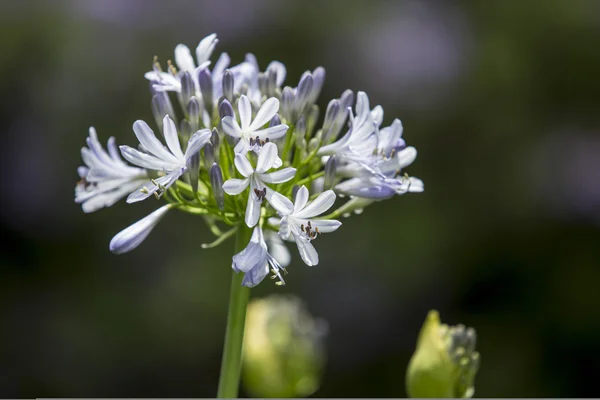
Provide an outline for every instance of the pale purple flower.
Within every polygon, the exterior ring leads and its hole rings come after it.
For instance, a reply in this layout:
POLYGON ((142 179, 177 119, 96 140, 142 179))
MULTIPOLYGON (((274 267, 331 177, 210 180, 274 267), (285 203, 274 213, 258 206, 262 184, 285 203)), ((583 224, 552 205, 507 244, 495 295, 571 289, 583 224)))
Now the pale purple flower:
POLYGON ((318 254, 311 242, 321 233, 327 233, 335 231, 341 226, 341 221, 333 220, 312 219, 326 211, 335 203, 336 195, 332 190, 328 190, 322 193, 312 202, 308 203, 309 195, 308 189, 304 186, 298 189, 292 211, 277 209, 281 216, 279 235, 284 239, 289 241, 290 237, 296 242, 300 255, 304 262, 309 266, 317 265, 319 261, 318 254))
POLYGON ((167 189, 186 171, 193 156, 210 140, 211 134, 210 130, 206 129, 199 130, 192 135, 188 142, 185 154, 182 150, 179 140, 177 129, 171 118, 167 114, 163 121, 163 131, 167 147, 160 142, 150 127, 142 120, 136 121, 133 126, 133 130, 141 145, 146 149, 148 153, 126 146, 120 146, 123 157, 134 164, 147 169, 162 171, 165 175, 149 181, 138 190, 129 195, 127 202, 131 203, 143 200, 155 193, 160 194, 167 189))
POLYGON ((94 128, 90 127, 87 142, 88 146, 81 149, 82 158, 86 166, 79 167, 78 172, 81 180, 75 187, 75 202, 82 204, 83 211, 87 213, 96 211, 101 208, 111 206, 119 200, 140 186, 148 177, 145 170, 127 165, 121 158, 117 149, 114 137, 110 137, 107 143, 108 152, 104 150, 98 139, 94 128))
POLYGON ((222 119, 222 123, 223 131, 228 135, 239 140, 234 149, 235 153, 245 155, 250 148, 250 139, 258 138, 262 141, 277 139, 285 135, 288 126, 284 124, 277 125, 265 128, 263 127, 277 114, 279 107, 279 101, 275 98, 269 98, 263 103, 252 121, 252 110, 251 103, 244 94, 239 98, 238 105, 238 113, 240 120, 240 124, 234 117, 226 116, 222 119))
POLYGON ((243 286, 252 287, 257 285, 268 275, 270 271, 274 273, 274 276, 279 278, 281 285, 285 283, 279 271, 285 269, 268 251, 268 247, 265 241, 262 229, 258 226, 256 226, 251 237, 250 241, 245 249, 233 256, 232 261, 232 268, 237 273, 241 272, 245 273, 242 283, 243 286))
POLYGON ((230 195, 236 195, 242 192, 249 186, 250 188, 245 216, 245 221, 249 228, 256 225, 260 217, 260 211, 262 200, 266 199, 275 209, 291 211, 294 206, 289 199, 267 186, 266 183, 275 184, 286 182, 292 179, 296 173, 296 169, 292 168, 287 168, 269 173, 266 173, 275 165, 277 158, 277 146, 273 143, 266 143, 263 147, 257 159, 256 169, 253 167, 245 155, 237 154, 234 160, 237 169, 245 179, 239 179, 233 178, 226 181, 223 186, 224 191, 230 195))

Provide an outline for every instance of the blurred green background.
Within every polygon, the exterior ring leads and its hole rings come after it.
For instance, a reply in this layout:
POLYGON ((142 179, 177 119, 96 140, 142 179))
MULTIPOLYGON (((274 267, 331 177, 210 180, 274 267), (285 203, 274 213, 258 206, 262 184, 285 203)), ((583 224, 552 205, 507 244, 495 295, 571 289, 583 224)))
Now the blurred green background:
POLYGON ((238 63, 247 51, 255 53, 262 68, 275 58, 288 66, 287 84, 295 86, 302 71, 323 65, 329 74, 319 103, 322 108, 345 89, 362 90, 385 109, 385 126, 398 116, 405 126, 404 138, 420 152, 409 173, 424 180, 427 191, 374 204, 361 215, 344 220, 342 229, 316 242, 322 260, 318 268, 305 267, 295 252, 285 288, 264 281, 252 294, 258 297, 274 292, 293 293, 305 300, 312 314, 329 322, 328 361, 318 397, 402 397, 405 370, 427 310, 436 307, 447 324, 464 323, 477 329, 482 362, 476 382, 476 397, 597 397, 600 353, 600 61, 600 0, 354 1, 158 1, 154 0, 8 1, 0 2, 0 165, 2 169, 0 282, 1 348, 0 394, 4 397, 208 397, 215 396, 225 323, 233 242, 212 250, 199 249, 211 236, 201 220, 177 212, 166 217, 142 246, 130 254, 116 256, 107 251, 111 236, 157 207, 153 200, 128 206, 124 203, 86 216, 72 200, 77 168, 89 125, 95 126, 103 143, 113 134, 120 144, 135 144, 131 126, 136 119, 152 120, 148 83, 143 77, 156 54, 165 61, 179 42, 194 48, 200 39, 215 31, 220 39, 215 55, 225 50, 238 63))

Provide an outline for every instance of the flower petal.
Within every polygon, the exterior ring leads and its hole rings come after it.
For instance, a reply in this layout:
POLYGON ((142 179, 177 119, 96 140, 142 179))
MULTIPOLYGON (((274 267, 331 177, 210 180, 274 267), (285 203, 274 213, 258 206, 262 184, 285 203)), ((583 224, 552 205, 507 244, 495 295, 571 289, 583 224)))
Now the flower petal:
POLYGON ((188 47, 183 44, 178 44, 175 49, 175 61, 177 65, 180 70, 185 71, 192 73, 196 67, 194 60, 188 47))
POLYGON ((329 233, 334 231, 338 229, 342 224, 340 221, 336 220, 326 220, 312 219, 311 222, 313 228, 318 228, 319 232, 322 233, 329 233))
POLYGON ((233 256, 232 269, 237 272, 247 272, 259 265, 264 265, 267 261, 267 249, 261 232, 261 228, 257 226, 254 230, 250 241, 245 249, 233 256))
POLYGON ((279 212, 285 215, 290 214, 293 210, 293 203, 286 197, 270 188, 267 188, 266 193, 266 198, 269 203, 279 212))
POLYGON ((415 160, 417 156, 417 149, 411 146, 402 150, 397 154, 398 166, 399 169, 402 169, 410 165, 415 160))
POLYGON ((179 159, 183 159, 183 154, 179 140, 178 136, 177 129, 173 121, 167 113, 163 120, 163 132, 167 145, 172 154, 179 159))
POLYGON ((298 190, 295 197, 294 204, 294 208, 293 213, 297 213, 303 209, 308 201, 309 197, 309 193, 308 189, 304 186, 303 186, 298 189, 298 190))
POLYGON ((302 259, 306 265, 310 266, 314 266, 318 264, 319 260, 318 254, 316 250, 310 241, 300 236, 295 236, 296 241, 299 252, 302 259))
POLYGON ((185 158, 186 162, 208 143, 211 137, 211 131, 208 129, 203 129, 195 132, 189 140, 184 158, 185 158))
POLYGON ((238 108, 240 120, 241 127, 242 131, 247 131, 249 128, 252 114, 252 110, 250 102, 245 95, 241 95, 241 96, 238 102, 238 108))
POLYGON ((328 210, 335 203, 336 197, 335 193, 331 190, 327 190, 321 194, 307 206, 299 212, 295 212, 295 217, 300 218, 311 218, 315 216, 319 215, 328 210))
POLYGON ((179 160, 165 148, 165 147, 157 138, 152 130, 147 123, 141 120, 137 120, 133 125, 134 132, 140 143, 150 152, 157 157, 166 161, 173 163, 177 163, 179 160))
POLYGON ((143 153, 138 150, 125 145, 121 145, 120 148, 121 153, 125 159, 135 165, 145 168, 155 170, 162 170, 167 169, 173 164, 167 164, 161 159, 149 154, 143 153))
POLYGON ((249 184, 249 179, 237 179, 233 178, 226 181, 223 185, 223 189, 227 194, 231 195, 235 195, 239 194, 245 190, 249 184))
POLYGON ((257 286, 268 274, 270 270, 267 262, 263 265, 258 265, 250 271, 246 273, 242 281, 242 286, 251 288, 257 286))
POLYGON ((251 176, 255 172, 254 169, 245 155, 237 154, 236 155, 234 161, 234 163, 237 169, 240 173, 241 175, 247 178, 251 176))
POLYGON ((267 137, 271 140, 280 138, 284 136, 287 132, 288 126, 284 124, 279 124, 281 125, 277 125, 253 132, 254 135, 259 136, 260 140, 265 140, 267 137))
POLYGON ((241 135, 241 129, 238 123, 233 117, 229 116, 226 116, 222 119, 221 123, 224 133, 235 138, 239 138, 241 135))
POLYGON ((165 205, 117 234, 114 236, 109 245, 110 251, 116 254, 120 254, 128 252, 139 246, 171 207, 171 205, 165 205))
POLYGON ((255 171, 260 174, 264 173, 273 167, 277 157, 277 146, 273 143, 266 143, 262 148, 258 156, 257 163, 255 171))
POLYGON ((295 168, 288 167, 281 170, 277 171, 271 173, 259 174, 259 179, 265 183, 272 183, 277 184, 286 182, 290 180, 295 176, 296 172, 295 168))
POLYGON ((253 131, 257 130, 269 122, 278 111, 279 109, 279 101, 273 97, 268 99, 263 103, 249 127, 249 130, 253 131))
POLYGON ((236 155, 240 155, 244 156, 249 152, 250 148, 249 142, 247 138, 242 137, 235 146, 234 148, 234 152, 236 155))
POLYGON ((265 239, 268 247, 268 251, 272 256, 282 267, 286 267, 290 264, 291 260, 291 255, 288 249, 279 235, 272 231, 268 231, 265 234, 265 239))
POLYGON ((254 227, 258 222, 260 217, 261 207, 261 201, 255 199, 253 193, 249 193, 246 212, 245 215, 245 222, 248 227, 254 227))
POLYGON ((215 47, 218 42, 217 35, 213 33, 200 41, 196 49, 196 55, 198 63, 201 64, 208 61, 215 47))

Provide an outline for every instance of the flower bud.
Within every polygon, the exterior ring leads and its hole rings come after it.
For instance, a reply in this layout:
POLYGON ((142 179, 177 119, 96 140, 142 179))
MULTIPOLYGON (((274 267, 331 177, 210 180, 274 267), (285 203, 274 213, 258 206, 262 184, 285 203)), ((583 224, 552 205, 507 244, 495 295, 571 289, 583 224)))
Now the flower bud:
POLYGON ((217 163, 213 163, 212 167, 210 169, 210 178, 211 184, 213 191, 213 195, 217 205, 221 211, 224 209, 224 198, 223 181, 223 177, 221 169, 217 163))
POLYGON ((228 69, 224 71, 223 76, 222 83, 223 95, 229 102, 233 102, 234 92, 234 76, 232 72, 228 69))
POLYGON ((409 397, 466 398, 472 397, 474 393, 474 379, 479 366, 480 357, 478 352, 474 351, 476 342, 476 336, 474 328, 465 328, 464 325, 450 326, 440 323, 439 313, 433 309, 428 315, 419 335, 416 350, 409 363, 406 378, 406 387, 409 397))
POLYGON ((327 328, 323 320, 313 318, 308 312, 304 304, 296 297, 290 296, 272 295, 266 298, 253 300, 248 307, 243 350, 243 382, 246 392, 253 397, 305 397, 314 393, 319 387, 325 359, 323 342, 327 328))
POLYGON ((169 115, 173 119, 175 119, 175 114, 170 101, 168 94, 165 92, 156 92, 152 98, 151 106, 153 115, 155 119, 157 125, 162 132, 162 127, 163 119, 165 115, 169 115))
POLYGON ((305 141, 306 127, 305 119, 302 115, 298 120, 296 124, 294 135, 295 135, 295 143, 297 147, 302 147, 302 141, 305 141))
POLYGON ((188 118, 193 132, 199 129, 199 120, 201 107, 199 102, 197 98, 194 96, 190 98, 187 107, 188 118))
POLYGON ((215 162, 219 161, 220 142, 221 140, 217 128, 213 128, 211 133, 211 137, 210 142, 212 144, 214 151, 215 162))
POLYGON ((186 120, 181 120, 180 125, 179 134, 182 142, 187 143, 191 137, 193 131, 192 130, 191 123, 186 120))
POLYGON ((337 163, 337 160, 335 156, 331 156, 327 161, 324 168, 324 184, 323 186, 324 190, 331 189, 333 186, 335 179, 337 163))
POLYGON ((219 113, 220 119, 222 119, 226 116, 229 116, 234 117, 234 110, 231 104, 228 100, 225 99, 220 103, 219 108, 219 113))
POLYGON ((195 92, 195 84, 192 77, 190 73, 186 71, 181 76, 181 102, 184 109, 186 108, 189 101, 195 92))
POLYGON ((213 85, 210 71, 206 67, 199 72, 198 78, 199 80, 200 89, 205 106, 210 115, 212 115, 213 88, 213 85))
POLYGON ((215 161, 214 148, 211 143, 208 143, 203 147, 205 165, 207 170, 211 168, 215 161))

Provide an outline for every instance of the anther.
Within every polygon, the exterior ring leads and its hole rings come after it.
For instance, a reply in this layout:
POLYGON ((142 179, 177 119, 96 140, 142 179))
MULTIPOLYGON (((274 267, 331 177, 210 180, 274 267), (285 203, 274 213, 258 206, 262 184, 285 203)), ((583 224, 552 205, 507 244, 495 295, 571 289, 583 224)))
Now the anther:
POLYGON ((174 75, 177 75, 177 70, 173 64, 171 60, 168 60, 167 62, 169 71, 174 75))

